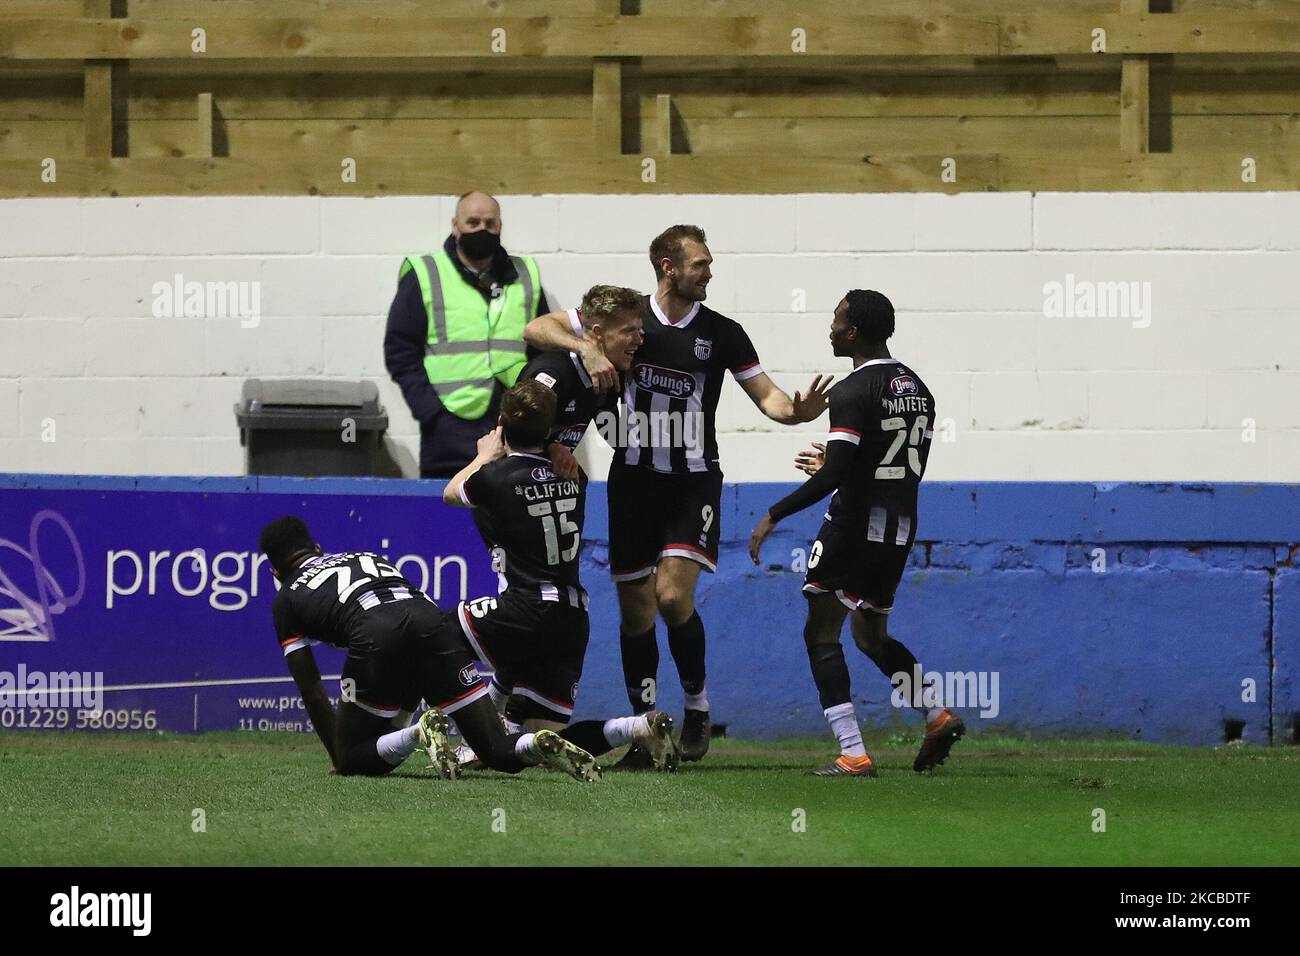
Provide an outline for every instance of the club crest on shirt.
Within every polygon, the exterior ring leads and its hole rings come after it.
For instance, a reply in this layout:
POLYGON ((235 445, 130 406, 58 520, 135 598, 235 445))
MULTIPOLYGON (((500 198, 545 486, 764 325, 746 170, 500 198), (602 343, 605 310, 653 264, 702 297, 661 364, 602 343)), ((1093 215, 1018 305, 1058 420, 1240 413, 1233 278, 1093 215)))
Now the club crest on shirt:
POLYGON ((893 395, 898 396, 917 395, 919 391, 916 381, 909 375, 904 374, 891 379, 889 387, 893 395))
POLYGON ((707 361, 711 355, 712 345, 712 341, 708 339, 696 338, 694 346, 694 353, 697 358, 702 361, 707 361))
POLYGON ((576 399, 570 401, 565 408, 565 413, 573 413, 576 409, 576 399))
POLYGON ((533 479, 538 482, 545 482, 553 480, 555 476, 551 469, 547 466, 538 466, 533 468, 531 474, 533 479))

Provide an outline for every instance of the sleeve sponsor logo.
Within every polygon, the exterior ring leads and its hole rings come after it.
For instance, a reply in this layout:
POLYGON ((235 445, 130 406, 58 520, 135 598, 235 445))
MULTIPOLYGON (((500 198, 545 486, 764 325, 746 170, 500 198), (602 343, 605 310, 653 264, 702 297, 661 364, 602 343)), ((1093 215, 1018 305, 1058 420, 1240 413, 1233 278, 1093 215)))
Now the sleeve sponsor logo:
POLYGON ((573 450, 577 448, 585 434, 586 430, 586 424, 570 426, 565 428, 556 434, 553 440, 566 447, 573 450))
POLYGON ((916 381, 909 375, 903 374, 892 379, 889 384, 892 394, 899 397, 919 394, 919 389, 916 381))

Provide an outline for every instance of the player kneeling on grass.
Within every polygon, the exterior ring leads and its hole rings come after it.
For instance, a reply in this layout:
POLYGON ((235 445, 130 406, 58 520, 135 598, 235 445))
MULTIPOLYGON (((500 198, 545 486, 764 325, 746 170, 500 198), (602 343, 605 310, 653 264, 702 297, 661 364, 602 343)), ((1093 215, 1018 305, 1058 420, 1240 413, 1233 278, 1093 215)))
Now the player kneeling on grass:
POLYGON ((556 393, 541 380, 520 380, 501 400, 499 427, 479 440, 477 457, 448 482, 443 497, 448 504, 473 508, 480 531, 492 547, 493 563, 499 577, 500 594, 459 604, 457 615, 465 637, 478 658, 495 669, 491 689, 509 727, 560 729, 562 737, 596 755, 636 742, 647 749, 657 770, 672 771, 679 760, 670 717, 660 710, 602 721, 592 720, 569 724, 589 636, 588 597, 579 580, 579 558, 587 479, 580 468, 574 478, 558 477, 544 451, 556 418, 556 393))
MULTIPOLYGON (((878 291, 851 290, 837 306, 829 332, 834 356, 852 358, 854 370, 830 391, 830 432, 822 453, 803 453, 795 463, 813 477, 771 508, 752 531, 750 557, 758 565, 761 546, 779 521, 835 493, 808 560, 804 590, 809 609, 804 638, 824 713, 841 745, 841 756, 830 766, 813 772, 818 775, 876 776, 876 767, 865 749, 850 696, 849 675, 839 638, 844 619, 852 611, 851 629, 855 643, 891 681, 922 673, 913 653, 887 633, 886 622, 916 534, 917 495, 931 445, 934 410, 932 393, 912 370, 891 357, 885 341, 894 333, 895 319, 892 303, 878 291)), ((913 687, 913 706, 926 711, 927 731, 913 770, 926 771, 943 762, 966 729, 959 715, 941 707, 924 708, 921 701, 934 699, 932 687, 913 687)))
POLYGON ((363 552, 323 553, 301 518, 287 515, 263 527, 259 543, 281 585, 272 605, 275 629, 287 663, 315 729, 339 774, 381 775, 390 772, 417 749, 424 749, 443 776, 455 777, 458 766, 446 734, 449 715, 454 715, 461 733, 489 768, 513 774, 531 765, 544 764, 581 780, 600 779, 593 756, 549 731, 507 735, 455 622, 378 554, 363 552), (348 650, 343 672, 345 693, 336 713, 329 703, 310 645, 318 641, 348 650), (415 725, 395 726, 396 717, 414 712, 422 698, 431 706, 415 725))

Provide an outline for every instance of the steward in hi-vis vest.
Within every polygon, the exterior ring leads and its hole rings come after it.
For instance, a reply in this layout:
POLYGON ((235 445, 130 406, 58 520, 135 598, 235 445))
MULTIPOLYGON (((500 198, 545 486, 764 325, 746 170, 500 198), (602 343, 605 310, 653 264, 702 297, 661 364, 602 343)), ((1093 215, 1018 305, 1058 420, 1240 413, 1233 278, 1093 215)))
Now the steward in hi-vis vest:
POLYGON ((511 256, 500 246, 500 209, 490 196, 472 192, 460 200, 452 232, 439 252, 405 257, 400 267, 397 293, 390 310, 384 344, 386 367, 421 427, 420 473, 424 477, 449 477, 475 457, 477 439, 495 425, 500 394, 515 383, 527 360, 522 334, 528 321, 549 310, 536 261, 527 256, 511 256))

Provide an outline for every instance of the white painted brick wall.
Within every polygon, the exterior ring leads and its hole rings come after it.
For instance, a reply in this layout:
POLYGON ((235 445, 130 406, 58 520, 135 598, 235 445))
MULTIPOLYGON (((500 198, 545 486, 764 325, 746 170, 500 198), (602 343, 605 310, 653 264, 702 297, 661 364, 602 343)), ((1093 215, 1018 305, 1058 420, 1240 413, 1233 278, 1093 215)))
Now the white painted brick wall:
POLYGON ((1197 372, 1095 372, 1089 374, 1089 423, 1093 428, 1105 431, 1192 429, 1205 428, 1207 423, 1207 375, 1197 372))
MULTIPOLYGON (((716 258, 709 304, 745 324, 774 380, 788 390, 805 387, 816 372, 845 373, 826 343, 829 311, 850 286, 878 288, 890 295, 900 312, 893 351, 920 371, 938 398, 939 430, 929 472, 938 479, 1175 479, 1300 481, 1300 194, 982 194, 922 194, 758 196, 502 196, 507 247, 537 256, 552 304, 570 307, 597 281, 649 289, 648 240, 677 221, 704 226, 716 258), (1078 282, 1150 282, 1150 325, 1132 317, 1047 318, 1044 286, 1069 277, 1078 282)), ((418 455, 418 430, 383 367, 382 334, 402 255, 440 247, 454 207, 454 196, 359 199, 302 197, 231 198, 25 199, 0 201, 0 466, 8 471, 238 475, 244 463, 231 408, 246 377, 374 378, 390 414, 390 440, 409 470, 418 455), (155 284, 189 280, 260 283, 260 318, 154 318, 155 284), (42 441, 45 422, 55 422, 55 442, 42 441)), ((826 425, 782 429, 763 418, 735 385, 727 385, 718 414, 724 469, 731 480, 797 480, 791 461, 826 425)), ((599 473, 610 452, 593 439, 583 451, 599 473)))
MULTIPOLYGON (((971 413, 970 428, 984 430, 1014 430, 1024 428, 1062 429, 1080 429, 1089 426, 1089 372, 979 372, 970 377, 971 413)), ((940 406, 936 394, 936 409, 940 417, 951 417, 946 409, 940 406)))
POLYGON ((20 401, 19 384, 16 379, 0 381, 0 439, 11 439, 19 437, 20 430, 19 423, 19 415, 20 401))
POLYGON ((155 257, 255 254, 315 254, 321 246, 320 204, 311 197, 145 197, 126 199, 85 199, 82 204, 80 253, 84 255, 117 257, 135 255, 155 257))
POLYGON ((796 201, 797 228, 796 247, 801 253, 829 253, 907 251, 916 248, 915 195, 906 193, 891 194, 837 195, 819 195, 799 196, 796 201))

